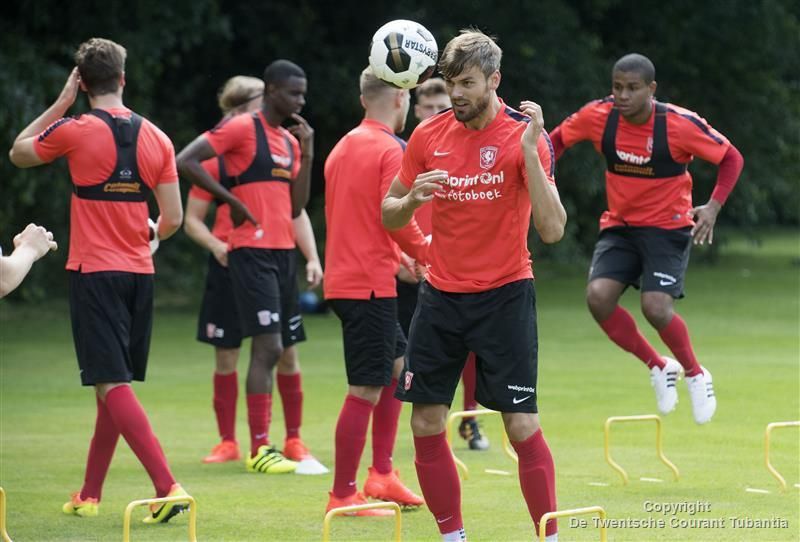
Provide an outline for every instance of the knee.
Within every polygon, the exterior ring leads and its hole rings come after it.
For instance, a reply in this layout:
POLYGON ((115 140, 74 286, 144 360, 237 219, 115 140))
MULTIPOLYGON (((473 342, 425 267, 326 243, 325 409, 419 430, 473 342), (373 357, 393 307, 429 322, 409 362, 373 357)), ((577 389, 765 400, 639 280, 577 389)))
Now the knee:
POLYGON ((673 308, 671 298, 659 296, 660 297, 643 297, 641 309, 643 314, 650 324, 657 329, 662 329, 668 325, 673 315, 673 308))
POLYGON ((510 440, 514 442, 520 442, 528 439, 540 429, 538 415, 529 413, 504 413, 503 416, 506 432, 510 440))
POLYGON ((416 405, 412 412, 411 421, 411 426, 413 435, 418 437, 436 435, 443 433, 446 428, 446 411, 444 415, 437 409, 431 409, 417 408, 416 405))
POLYGON ((221 375, 226 375, 235 372, 239 354, 239 348, 216 348, 216 372, 221 375))
POLYGON ((614 295, 601 285, 596 282, 591 282, 587 285, 586 294, 586 300, 588 308, 598 321, 602 321, 610 315, 617 301, 614 295))
POLYGON ((349 394, 364 400, 368 401, 374 405, 377 404, 380 399, 382 388, 378 386, 358 386, 350 385, 348 391, 349 394))
POLYGON ((286 348, 284 348, 282 354, 279 359, 277 368, 279 373, 286 374, 294 374, 300 372, 299 358, 296 347, 293 345, 286 348))

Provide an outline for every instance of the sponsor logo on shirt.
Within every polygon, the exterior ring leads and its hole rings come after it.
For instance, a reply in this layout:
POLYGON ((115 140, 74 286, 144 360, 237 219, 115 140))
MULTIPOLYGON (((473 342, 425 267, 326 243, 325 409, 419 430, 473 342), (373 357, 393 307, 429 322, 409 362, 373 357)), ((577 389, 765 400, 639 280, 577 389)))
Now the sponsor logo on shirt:
POLYGON ((276 177, 290 179, 293 177, 290 171, 286 169, 282 168, 273 168, 271 171, 271 176, 276 177))
POLYGON ((445 192, 436 192, 435 196, 452 202, 489 201, 501 198, 503 193, 497 188, 490 188, 494 185, 502 185, 505 179, 504 170, 497 173, 493 173, 486 171, 472 175, 458 176, 451 176, 445 181, 445 185, 452 188, 445 192))
POLYGON ((498 148, 494 146, 487 146, 481 148, 479 152, 480 162, 480 167, 483 169, 490 169, 495 163, 497 156, 498 152, 498 148))
MULTIPOLYGON (((649 163, 651 159, 651 156, 641 156, 634 153, 627 152, 616 149, 616 153, 619 159, 625 162, 632 164, 641 165, 649 163)), ((652 146, 652 142, 650 145, 652 146)))
POLYGON ((104 185, 103 191, 111 193, 141 193, 141 183, 135 181, 133 182, 110 182, 104 185))

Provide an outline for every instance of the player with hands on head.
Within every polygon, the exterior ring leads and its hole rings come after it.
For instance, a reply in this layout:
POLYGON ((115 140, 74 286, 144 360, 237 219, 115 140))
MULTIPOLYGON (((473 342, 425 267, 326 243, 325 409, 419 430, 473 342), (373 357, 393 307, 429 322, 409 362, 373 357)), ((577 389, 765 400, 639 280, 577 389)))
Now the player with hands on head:
POLYGON ((686 322, 674 311, 674 300, 684 297, 684 281, 692 244, 712 243, 716 217, 736 183, 743 166, 743 157, 730 142, 697 114, 681 107, 656 101, 655 67, 648 57, 634 53, 621 57, 612 68, 612 95, 589 103, 563 121, 551 134, 556 157, 580 141, 588 140, 606 159, 606 188, 608 208, 600 217, 600 231, 593 255, 586 292, 587 305, 594 319, 615 344, 639 358, 648 368, 659 411, 664 415, 674 410, 678 401, 676 385, 680 372, 684 372, 695 421, 700 424, 709 422, 717 409, 711 373, 697 361, 686 322), (641 310, 676 359, 660 355, 640 331, 631 314, 617 303, 629 285, 641 290, 641 310), (692 207, 692 178, 686 167, 696 156, 719 166, 717 182, 708 203, 692 207))

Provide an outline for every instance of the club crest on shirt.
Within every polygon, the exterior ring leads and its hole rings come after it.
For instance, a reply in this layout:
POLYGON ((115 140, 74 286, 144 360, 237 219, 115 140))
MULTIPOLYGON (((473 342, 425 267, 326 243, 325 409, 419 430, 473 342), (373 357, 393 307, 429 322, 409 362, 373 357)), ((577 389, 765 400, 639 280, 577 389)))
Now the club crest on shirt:
POLYGON ((494 146, 487 146, 481 148, 479 152, 480 162, 480 167, 483 169, 490 169, 495 163, 497 156, 498 148, 494 146))
POLYGON ((652 136, 648 136, 646 144, 646 149, 648 153, 652 153, 653 149, 653 138, 652 136))
POLYGON ((284 156, 272 153, 271 152, 271 157, 274 162, 278 165, 284 168, 291 166, 291 158, 288 156, 284 156))

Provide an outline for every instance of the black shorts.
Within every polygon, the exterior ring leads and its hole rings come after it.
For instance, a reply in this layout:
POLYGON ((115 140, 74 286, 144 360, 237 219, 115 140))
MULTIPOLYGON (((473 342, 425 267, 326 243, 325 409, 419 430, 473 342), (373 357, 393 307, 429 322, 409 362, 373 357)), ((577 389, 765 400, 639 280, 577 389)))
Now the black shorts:
POLYGON ((600 234, 596 244, 589 273, 589 282, 598 278, 609 278, 645 291, 657 291, 666 293, 677 299, 684 297, 684 279, 689 260, 691 245, 690 227, 671 230, 652 227, 629 227, 622 226, 604 229, 600 234))
POLYGON ((385 386, 390 384, 394 360, 403 356, 406 349, 406 339, 397 321, 397 306, 395 298, 373 298, 368 300, 340 299, 327 300, 341 322, 343 338, 345 362, 348 384, 360 386, 385 386))
POLYGON ((88 386, 105 383, 140 381, 145 379, 152 326, 154 275, 115 271, 88 273, 69 271, 69 299, 73 337, 82 384, 88 386))
POLYGON ((413 284, 396 279, 397 299, 398 321, 405 336, 408 337, 411 320, 416 308, 419 289, 419 283, 413 284))
POLYGON ((299 310, 298 291, 296 276, 296 255, 294 249, 274 249, 240 248, 229 252, 229 267, 235 301, 241 324, 242 337, 251 337, 256 335, 281 333, 284 348, 306 340, 302 317, 299 310))
POLYGON ((213 255, 209 255, 208 268, 204 293, 199 314, 197 332, 197 340, 221 348, 240 348, 242 340, 241 324, 234 299, 232 284, 228 268, 221 265, 213 255))
POLYGON ((475 399, 487 408, 503 412, 538 412, 536 387, 537 383, 537 360, 538 346, 534 280, 527 279, 513 282, 485 292, 475 293, 449 293, 438 290, 428 283, 422 283, 409 338, 404 371, 400 378, 395 396, 401 400, 414 403, 451 404, 468 352, 475 352, 477 374, 475 399))

